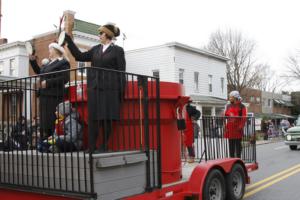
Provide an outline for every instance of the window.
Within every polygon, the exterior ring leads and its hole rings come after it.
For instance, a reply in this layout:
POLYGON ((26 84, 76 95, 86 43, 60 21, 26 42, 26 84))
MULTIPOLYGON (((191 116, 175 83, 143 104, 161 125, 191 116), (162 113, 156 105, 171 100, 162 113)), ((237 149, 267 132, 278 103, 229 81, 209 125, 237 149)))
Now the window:
POLYGON ((199 91, 199 72, 194 72, 194 83, 195 91, 199 91))
POLYGON ((10 97, 12 97, 11 100, 12 100, 11 103, 11 114, 12 116, 16 116, 17 112, 17 98, 16 94, 14 94, 10 97))
POLYGON ((15 119, 19 117, 22 112, 21 112, 23 103, 22 105, 23 93, 21 92, 11 92, 3 95, 3 103, 6 105, 4 109, 5 109, 4 116, 5 119, 15 119))
POLYGON ((152 73, 153 73, 153 77, 155 77, 159 78, 159 70, 153 70, 152 73))
POLYGON ((9 75, 12 76, 16 76, 16 72, 15 59, 10 59, 9 71, 9 75))
POLYGON ((78 62, 77 67, 79 70, 78 71, 78 75, 81 76, 86 76, 86 69, 79 69, 82 68, 86 67, 86 63, 84 62, 78 62))
POLYGON ((251 96, 250 98, 250 102, 254 102, 255 100, 254 96, 251 96))
POLYGON ((271 99, 268 99, 268 106, 271 107, 271 99))
POLYGON ((221 77, 221 92, 224 93, 224 79, 225 78, 221 77))
POLYGON ((3 75, 4 71, 4 61, 0 61, 0 75, 3 75))
POLYGON ((179 69, 179 83, 184 84, 184 69, 179 69))
POLYGON ((212 92, 212 75, 208 75, 208 80, 209 92, 212 92))
POLYGON ((260 103, 260 97, 256 97, 256 102, 259 103, 260 103))

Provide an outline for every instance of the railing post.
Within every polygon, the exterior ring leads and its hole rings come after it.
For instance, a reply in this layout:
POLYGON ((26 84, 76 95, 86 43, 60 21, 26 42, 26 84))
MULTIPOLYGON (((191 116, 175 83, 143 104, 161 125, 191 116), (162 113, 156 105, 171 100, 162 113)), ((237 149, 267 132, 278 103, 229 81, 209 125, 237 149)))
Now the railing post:
MULTIPOLYGON (((157 122, 156 126, 157 130, 157 162, 158 172, 157 170, 158 176, 158 187, 160 188, 162 186, 161 173, 161 153, 161 140, 160 123, 160 82, 159 78, 156 78, 156 116, 157 122)), ((154 159, 153 161, 155 161, 154 159)))
POLYGON ((140 76, 138 80, 139 81, 139 85, 141 85, 143 89, 143 110, 144 116, 140 116, 143 117, 144 117, 144 134, 145 148, 145 152, 148 159, 147 158, 146 165, 146 190, 149 191, 153 188, 151 187, 150 166, 151 166, 150 159, 150 153, 149 128, 149 114, 148 110, 149 106, 148 89, 148 80, 146 76, 140 76))
POLYGON ((208 160, 207 155, 207 151, 206 136, 206 130, 205 117, 202 117, 202 121, 203 131, 203 135, 204 145, 204 149, 205 161, 207 161, 208 160))
POLYGON ((94 123, 92 118, 91 115, 92 111, 93 113, 93 108, 89 100, 89 98, 94 98, 95 96, 91 94, 91 90, 90 85, 91 85, 90 74, 95 73, 97 73, 94 68, 90 67, 91 68, 87 68, 87 98, 88 114, 87 112, 88 120, 88 138, 89 158, 90 184, 90 189, 91 194, 94 194, 94 179, 93 168, 94 164, 93 161, 93 157, 92 155, 95 150, 96 140, 94 144, 91 136, 93 135, 96 130, 95 131, 95 126, 92 124, 94 123))

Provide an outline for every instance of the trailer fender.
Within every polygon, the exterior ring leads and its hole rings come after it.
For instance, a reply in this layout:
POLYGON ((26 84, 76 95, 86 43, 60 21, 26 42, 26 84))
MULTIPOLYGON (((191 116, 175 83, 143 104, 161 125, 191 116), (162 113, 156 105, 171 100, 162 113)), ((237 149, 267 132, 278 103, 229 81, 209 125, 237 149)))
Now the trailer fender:
POLYGON ((221 159, 209 161, 201 163, 196 167, 194 169, 190 177, 188 187, 191 193, 198 194, 201 198, 202 194, 203 186, 204 186, 206 178, 208 174, 211 170, 216 168, 220 170, 224 175, 231 172, 232 166, 236 163, 240 163, 243 167, 245 171, 246 175, 247 178, 248 176, 247 171, 244 164, 240 159, 236 158, 228 158, 226 159, 221 159))

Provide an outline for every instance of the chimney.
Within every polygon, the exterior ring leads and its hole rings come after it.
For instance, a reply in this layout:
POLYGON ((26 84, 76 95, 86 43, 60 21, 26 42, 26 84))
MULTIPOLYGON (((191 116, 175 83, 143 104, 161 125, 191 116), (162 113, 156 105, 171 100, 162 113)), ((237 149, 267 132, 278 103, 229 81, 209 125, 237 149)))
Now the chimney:
POLYGON ((7 44, 8 40, 5 38, 0 38, 0 45, 7 44))
POLYGON ((75 16, 75 12, 70 10, 66 10, 65 12, 64 10, 64 17, 65 15, 64 24, 66 33, 68 33, 71 37, 72 35, 72 29, 73 31, 75 17, 73 16, 75 16))
POLYGON ((5 44, 8 42, 6 38, 2 38, 1 35, 1 25, 2 11, 2 0, 0 0, 0 45, 5 44))

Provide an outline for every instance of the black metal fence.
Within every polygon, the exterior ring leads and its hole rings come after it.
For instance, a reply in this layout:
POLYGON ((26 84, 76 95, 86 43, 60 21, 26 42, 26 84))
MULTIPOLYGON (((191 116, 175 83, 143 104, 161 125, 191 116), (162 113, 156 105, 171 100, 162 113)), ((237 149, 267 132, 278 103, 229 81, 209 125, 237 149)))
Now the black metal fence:
MULTIPOLYGON (((256 145, 255 122, 255 117, 222 117, 204 116, 199 120, 193 122, 193 133, 194 139, 193 148, 196 160, 206 160, 204 161, 210 160, 226 158, 233 157, 238 157, 242 159, 245 163, 256 163, 256 145)), ((188 152, 184 145, 183 154, 183 158, 188 158, 188 152)), ((186 131, 182 133, 186 136, 186 131)))
POLYGON ((80 69, 69 70, 1 82, 0 87, 1 120, 0 125, 0 187, 14 187, 52 193, 69 193, 87 196, 95 196, 93 174, 93 154, 98 153, 129 151, 145 152, 148 159, 146 163, 147 177, 147 190, 161 186, 160 167, 160 124, 159 79, 140 75, 111 70, 88 67, 80 69))

